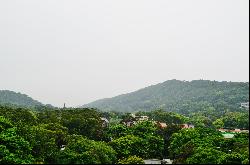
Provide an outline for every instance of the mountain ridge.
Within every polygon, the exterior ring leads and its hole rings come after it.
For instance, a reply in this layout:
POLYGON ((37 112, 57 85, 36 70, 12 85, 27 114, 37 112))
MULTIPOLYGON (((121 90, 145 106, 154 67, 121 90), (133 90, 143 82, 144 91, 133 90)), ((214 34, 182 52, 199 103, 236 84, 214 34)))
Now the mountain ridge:
POLYGON ((31 107, 40 106, 44 106, 44 104, 36 100, 25 94, 22 94, 22 93, 9 90, 0 90, 0 104, 5 105, 12 105, 24 107, 31 107))
POLYGON ((185 104, 191 101, 196 103, 200 103, 204 102, 208 105, 214 106, 221 101, 222 101, 235 109, 241 101, 249 101, 249 82, 239 82, 207 80, 195 80, 189 81, 172 79, 153 85, 148 86, 132 92, 125 94, 118 95, 114 97, 101 99, 89 103, 80 107, 88 107, 97 108, 106 111, 117 111, 130 112, 140 110, 151 110, 155 109, 160 108, 170 111, 177 111, 178 107, 172 108, 179 102, 185 104), (216 101, 217 98, 220 101, 216 101))

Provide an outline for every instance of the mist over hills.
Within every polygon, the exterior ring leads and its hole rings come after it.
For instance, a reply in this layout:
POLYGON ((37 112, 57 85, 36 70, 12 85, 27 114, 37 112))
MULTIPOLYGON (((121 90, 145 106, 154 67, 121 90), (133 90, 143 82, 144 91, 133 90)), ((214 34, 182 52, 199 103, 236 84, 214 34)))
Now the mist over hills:
POLYGON ((30 107, 43 106, 45 105, 38 101, 33 99, 27 95, 26 94, 22 94, 18 92, 18 93, 13 91, 5 90, 0 90, 0 104, 3 105, 13 105, 23 107, 30 107))
POLYGON ((104 111, 117 111, 126 112, 143 111, 147 111, 157 109, 162 109, 168 111, 178 112, 183 114, 187 114, 192 112, 205 110, 212 107, 217 110, 235 110, 239 109, 241 102, 245 102, 249 101, 249 82, 229 82, 225 81, 221 82, 216 81, 204 80, 182 81, 173 79, 175 80, 170 80, 135 91, 127 94, 123 94, 115 97, 102 99, 86 104, 80 107, 88 107, 97 108, 104 111))

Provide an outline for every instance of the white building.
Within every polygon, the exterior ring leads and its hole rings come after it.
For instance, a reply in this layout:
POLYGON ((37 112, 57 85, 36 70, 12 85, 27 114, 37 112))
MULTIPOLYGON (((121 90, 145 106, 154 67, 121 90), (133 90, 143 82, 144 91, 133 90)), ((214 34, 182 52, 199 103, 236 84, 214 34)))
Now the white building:
POLYGON ((241 108, 244 108, 249 109, 249 102, 244 102, 246 103, 241 103, 241 108))
POLYGON ((109 121, 105 118, 102 117, 101 119, 102 121, 102 127, 108 127, 109 123, 109 121))

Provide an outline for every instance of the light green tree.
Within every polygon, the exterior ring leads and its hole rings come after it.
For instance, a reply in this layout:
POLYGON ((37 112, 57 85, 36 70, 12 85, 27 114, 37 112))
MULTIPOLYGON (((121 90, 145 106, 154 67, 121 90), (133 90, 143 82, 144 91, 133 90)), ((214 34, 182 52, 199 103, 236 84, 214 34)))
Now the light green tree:
POLYGON ((80 135, 71 135, 67 137, 68 141, 68 142, 64 150, 59 153, 56 159, 57 159, 56 163, 63 164, 112 164, 116 162, 116 152, 109 146, 104 142, 99 142, 92 140, 90 140, 80 135))
POLYGON ((224 123, 222 119, 217 119, 213 122, 213 126, 218 129, 221 128, 225 127, 224 126, 224 123))
POLYGON ((0 164, 29 164, 34 162, 34 158, 31 154, 31 149, 32 149, 28 141, 27 141, 23 138, 17 134, 17 128, 12 126, 14 125, 9 121, 10 120, 3 118, 5 117, 0 116, 0 164))
POLYGON ((135 156, 129 156, 128 158, 122 159, 118 161, 118 164, 145 164, 142 158, 135 156))

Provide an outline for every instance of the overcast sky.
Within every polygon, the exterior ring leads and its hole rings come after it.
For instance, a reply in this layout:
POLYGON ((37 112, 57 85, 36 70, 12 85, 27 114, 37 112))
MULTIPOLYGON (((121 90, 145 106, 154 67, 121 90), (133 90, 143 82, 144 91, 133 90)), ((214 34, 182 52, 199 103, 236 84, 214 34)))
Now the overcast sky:
POLYGON ((147 86, 173 79, 185 80, 202 79, 224 81, 249 81, 249 0, 112 0, 19 0, 0 0, 0 89, 6 89, 27 94, 45 104, 49 103, 61 107, 65 101, 66 106, 77 106, 96 100, 134 91, 147 86))

